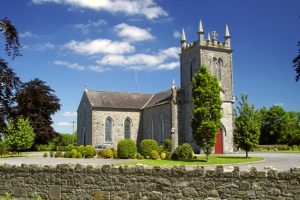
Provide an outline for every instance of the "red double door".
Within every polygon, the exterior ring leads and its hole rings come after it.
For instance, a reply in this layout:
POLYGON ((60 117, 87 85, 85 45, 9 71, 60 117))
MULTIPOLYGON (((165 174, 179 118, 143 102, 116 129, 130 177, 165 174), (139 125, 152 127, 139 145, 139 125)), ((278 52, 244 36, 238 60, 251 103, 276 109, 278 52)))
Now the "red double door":
POLYGON ((214 146, 215 152, 215 154, 223 154, 223 142, 222 133, 222 129, 219 129, 217 133, 215 147, 214 146))

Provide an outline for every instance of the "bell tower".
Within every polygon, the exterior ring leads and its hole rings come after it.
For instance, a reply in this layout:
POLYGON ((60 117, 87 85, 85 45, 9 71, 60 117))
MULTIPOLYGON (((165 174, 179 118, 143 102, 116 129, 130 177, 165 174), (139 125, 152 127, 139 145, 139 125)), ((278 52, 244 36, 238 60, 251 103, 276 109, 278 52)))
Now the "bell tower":
MULTIPOLYGON (((179 128, 179 134, 182 141, 195 145, 196 144, 193 139, 191 127, 192 111, 193 107, 191 90, 192 86, 192 78, 199 69, 201 65, 205 65, 213 75, 217 78, 222 89, 221 96, 223 102, 222 105, 222 126, 220 138, 216 139, 222 143, 218 151, 223 151, 220 153, 228 153, 233 152, 234 143, 233 142, 234 106, 232 64, 232 54, 233 50, 231 48, 229 30, 227 24, 225 27, 224 41, 219 41, 217 32, 213 30, 210 34, 209 32, 206 40, 203 34, 205 34, 202 22, 200 19, 197 35, 198 33, 198 40, 188 44, 184 31, 182 36, 181 43, 180 63, 181 93, 181 107, 180 111, 181 115, 181 120, 179 128)), ((218 153, 216 147, 214 152, 218 153)))

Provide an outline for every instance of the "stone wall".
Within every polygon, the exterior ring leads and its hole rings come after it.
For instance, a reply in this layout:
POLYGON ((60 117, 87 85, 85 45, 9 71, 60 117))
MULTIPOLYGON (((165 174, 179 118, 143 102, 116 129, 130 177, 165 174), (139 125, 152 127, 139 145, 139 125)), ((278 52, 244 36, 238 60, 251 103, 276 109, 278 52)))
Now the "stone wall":
POLYGON ((20 165, 22 166, 0 165, 0 196, 8 192, 18 199, 31 199, 33 193, 37 192, 44 199, 100 199, 114 200, 127 199, 201 199, 211 200, 216 199, 261 199, 296 200, 300 199, 300 168, 293 168, 289 171, 283 172, 278 172, 273 170, 263 171, 258 171, 254 168, 247 172, 240 172, 237 167, 232 171, 224 171, 222 165, 213 170, 205 170, 201 166, 188 170, 183 167, 175 167, 170 168, 160 167, 151 167, 147 168, 141 165, 137 165, 133 167, 122 166, 118 167, 107 165, 96 167, 95 166, 73 165, 62 164, 54 166, 20 165))

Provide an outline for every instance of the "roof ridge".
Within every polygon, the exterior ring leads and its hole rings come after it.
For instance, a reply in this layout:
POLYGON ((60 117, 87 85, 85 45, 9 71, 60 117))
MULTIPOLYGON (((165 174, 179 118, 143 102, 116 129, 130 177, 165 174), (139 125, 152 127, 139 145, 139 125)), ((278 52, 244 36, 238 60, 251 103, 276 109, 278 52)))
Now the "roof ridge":
POLYGON ((154 96, 154 94, 152 94, 152 96, 150 98, 141 109, 145 108, 150 101, 151 101, 154 96))
POLYGON ((146 93, 132 92, 128 92, 114 91, 110 91, 96 90, 89 90, 85 92, 100 92, 113 93, 128 94, 132 94, 147 95, 154 95, 151 93, 146 93))

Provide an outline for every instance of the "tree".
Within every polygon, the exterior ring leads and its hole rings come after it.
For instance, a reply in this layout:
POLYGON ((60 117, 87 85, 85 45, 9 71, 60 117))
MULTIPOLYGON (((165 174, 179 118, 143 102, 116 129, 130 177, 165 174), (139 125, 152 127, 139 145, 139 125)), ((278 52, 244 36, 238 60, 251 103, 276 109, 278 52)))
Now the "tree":
POLYGON ((259 113, 255 111, 255 109, 253 105, 249 105, 248 102, 248 96, 246 95, 241 94, 241 100, 238 99, 237 114, 238 115, 235 121, 235 141, 241 149, 245 150, 246 152, 246 158, 248 158, 248 152, 253 150, 254 148, 258 146, 259 142, 260 132, 260 120, 259 113))
POLYGON ((260 140, 260 144, 283 144, 287 142, 288 126, 288 116, 285 111, 282 107, 275 105, 277 106, 272 106, 269 110, 265 108, 260 109, 261 119, 261 126, 260 133, 261 131, 260 140))
POLYGON ((28 118, 34 130, 35 136, 35 145, 40 144, 46 144, 54 138, 56 138, 58 135, 51 126, 52 122, 51 116, 60 109, 59 99, 52 93, 55 91, 45 84, 45 82, 38 79, 33 80, 23 84, 21 89, 17 96, 18 107, 17 107, 18 115, 28 118))
POLYGON ((293 60, 294 66, 296 73, 296 81, 299 81, 300 79, 300 41, 298 41, 298 45, 297 46, 299 47, 298 54, 293 60))
MULTIPOLYGON (((0 56, 0 114, 1 112, 0 119, 0 132, 4 132, 6 129, 6 122, 12 119, 16 116, 15 113, 15 95, 18 91, 20 87, 21 82, 20 80, 9 66, 7 62, 0 56)), ((17 31, 13 24, 6 18, 0 20, 0 32, 3 33, 6 42, 5 45, 5 52, 9 57, 10 55, 13 59, 21 54, 19 52, 20 48, 19 39, 17 31)))
POLYGON ((208 161, 211 153, 215 143, 217 130, 221 127, 221 116, 222 118, 221 109, 222 101, 220 95, 221 89, 216 78, 210 74, 208 70, 205 66, 201 66, 199 70, 193 78, 192 85, 192 102, 194 106, 192 113, 193 113, 192 126, 193 137, 197 143, 203 150, 206 155, 206 161, 208 161))
POLYGON ((29 149, 33 144, 34 139, 34 135, 33 128, 32 128, 28 119, 20 118, 19 117, 16 124, 12 123, 13 122, 8 123, 7 128, 7 136, 5 141, 13 151, 17 151, 18 153, 21 151, 29 149))
POLYGON ((286 112, 286 113, 288 120, 288 129, 287 127, 288 132, 286 138, 288 145, 299 145, 300 143, 300 112, 296 112, 290 111, 291 112, 286 112))

